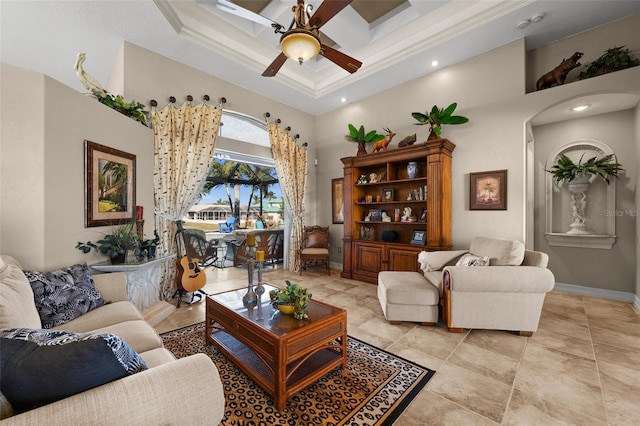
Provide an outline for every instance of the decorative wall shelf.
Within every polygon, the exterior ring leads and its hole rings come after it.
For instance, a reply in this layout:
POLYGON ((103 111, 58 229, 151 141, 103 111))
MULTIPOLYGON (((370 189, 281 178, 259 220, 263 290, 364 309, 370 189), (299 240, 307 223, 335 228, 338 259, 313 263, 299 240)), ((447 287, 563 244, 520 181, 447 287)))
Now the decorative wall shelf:
POLYGON ((572 247, 586 248, 607 249, 611 249, 616 239, 616 235, 596 235, 592 234, 588 235, 578 235, 563 233, 544 233, 549 245, 553 246, 572 247))

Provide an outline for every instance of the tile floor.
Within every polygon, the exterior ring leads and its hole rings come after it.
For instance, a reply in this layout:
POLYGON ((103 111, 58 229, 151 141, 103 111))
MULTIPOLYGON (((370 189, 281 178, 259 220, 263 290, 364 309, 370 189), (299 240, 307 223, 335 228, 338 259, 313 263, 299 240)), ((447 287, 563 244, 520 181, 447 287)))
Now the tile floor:
MULTIPOLYGON (((340 278, 339 271, 333 270, 330 277, 319 271, 307 272, 301 277, 279 267, 264 272, 265 282, 283 286, 285 278, 311 289, 313 297, 346 309, 348 313, 348 334, 437 371, 434 377, 394 424, 403 425, 640 425, 640 315, 631 304, 552 290, 546 297, 538 331, 529 338, 508 332, 466 329, 464 333, 450 333, 442 326, 426 327, 411 323, 392 325, 385 321, 377 298, 375 285, 340 278)), ((243 287, 246 283, 246 269, 236 268, 215 269, 207 268, 208 285, 203 290, 212 293, 243 287)), ((182 304, 180 308, 155 328, 160 333, 204 321, 204 301, 192 304, 182 304)))

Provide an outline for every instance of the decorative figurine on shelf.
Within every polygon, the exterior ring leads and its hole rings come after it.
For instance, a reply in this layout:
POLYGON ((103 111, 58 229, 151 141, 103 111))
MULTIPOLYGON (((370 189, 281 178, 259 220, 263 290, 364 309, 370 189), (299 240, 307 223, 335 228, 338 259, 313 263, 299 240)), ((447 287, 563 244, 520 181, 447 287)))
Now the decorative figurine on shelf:
POLYGON ((563 59, 560 65, 559 65, 551 71, 540 77, 536 84, 536 89, 539 90, 545 89, 554 86, 558 86, 564 84, 568 73, 575 68, 581 66, 579 60, 584 54, 580 52, 576 52, 568 59, 563 59))
POLYGON ((403 211, 402 222, 410 222, 411 214, 412 210, 409 206, 405 207, 403 211))
POLYGON ((370 241, 374 240, 375 235, 375 231, 372 227, 362 226, 361 227, 361 239, 366 241, 370 241))
POLYGON ((374 183, 378 182, 378 177, 376 173, 370 173, 369 176, 369 183, 374 183))
POLYGON ((368 181, 365 175, 363 173, 359 178, 357 182, 357 184, 364 184, 368 183, 368 181))
POLYGON ((391 222, 391 217, 385 212, 387 211, 383 211, 382 214, 382 221, 385 222, 391 222))
POLYGON ((409 135, 399 142, 398 147, 403 147, 412 145, 416 142, 417 138, 417 134, 414 133, 413 135, 409 135))
POLYGON ((390 129, 385 127, 383 130, 388 133, 387 134, 385 138, 379 141, 374 143, 373 145, 372 154, 373 152, 382 151, 386 151, 388 146, 393 138, 396 134, 397 133, 392 132, 390 129))

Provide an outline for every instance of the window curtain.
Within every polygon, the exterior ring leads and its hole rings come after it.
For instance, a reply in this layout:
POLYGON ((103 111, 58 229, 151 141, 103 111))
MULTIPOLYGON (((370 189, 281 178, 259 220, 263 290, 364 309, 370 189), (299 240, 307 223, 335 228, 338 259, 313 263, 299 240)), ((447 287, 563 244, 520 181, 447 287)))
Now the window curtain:
POLYGON ((299 249, 303 233, 304 223, 304 204, 307 175, 307 150, 297 145, 295 141, 286 130, 280 129, 275 123, 267 123, 272 153, 286 208, 292 217, 291 230, 287 267, 290 271, 297 272, 301 267, 299 249))
MULTIPOLYGON (((177 228, 175 222, 182 219, 188 210, 199 198, 201 189, 208 174, 213 156, 223 109, 206 104, 192 105, 188 102, 177 108, 172 103, 160 111, 153 107, 151 112, 154 136, 154 181, 155 223, 160 239, 158 255, 167 256, 176 253, 175 233, 177 228)), ((162 269, 161 298, 168 299, 175 293, 175 262, 164 262, 162 269)))

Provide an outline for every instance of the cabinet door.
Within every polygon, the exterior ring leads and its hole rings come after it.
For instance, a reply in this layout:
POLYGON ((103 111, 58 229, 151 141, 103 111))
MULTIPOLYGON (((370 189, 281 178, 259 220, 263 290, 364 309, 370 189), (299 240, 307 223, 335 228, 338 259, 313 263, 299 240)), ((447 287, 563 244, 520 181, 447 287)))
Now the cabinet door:
POLYGON ((363 243, 356 243, 354 246, 355 274, 376 279, 383 264, 383 246, 363 243))
POLYGON ((388 270, 397 271, 409 271, 420 272, 419 265, 417 260, 420 250, 418 249, 413 250, 405 248, 396 248, 390 247, 388 251, 388 270))

